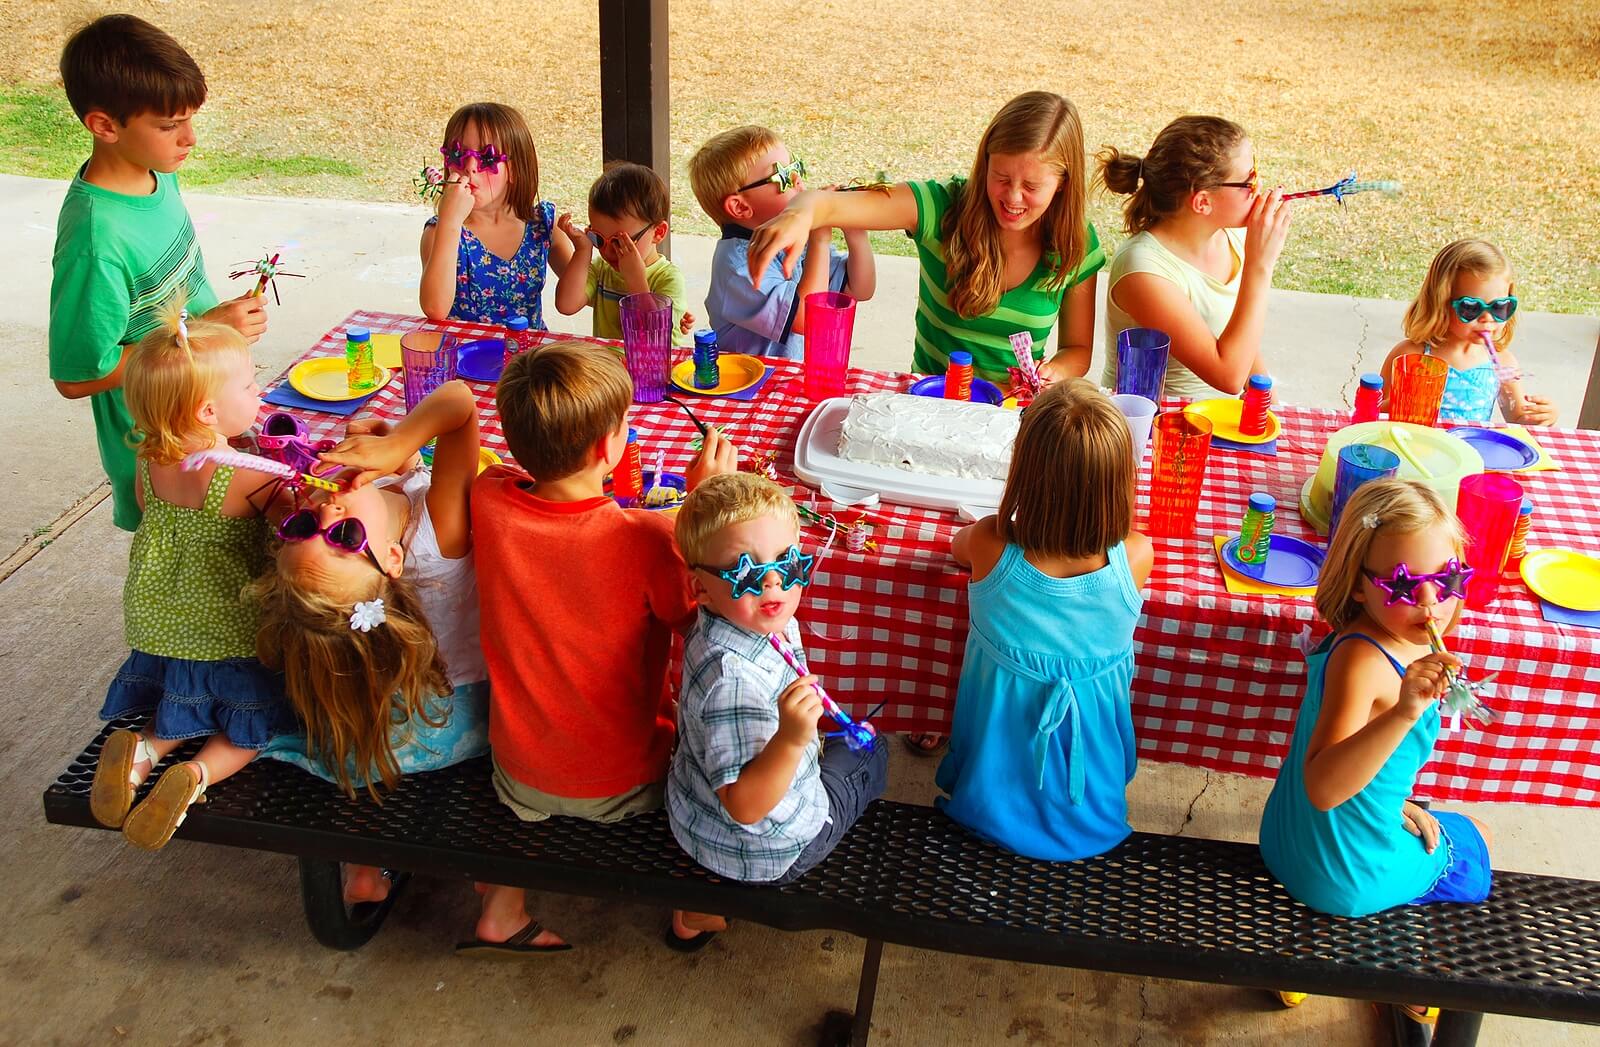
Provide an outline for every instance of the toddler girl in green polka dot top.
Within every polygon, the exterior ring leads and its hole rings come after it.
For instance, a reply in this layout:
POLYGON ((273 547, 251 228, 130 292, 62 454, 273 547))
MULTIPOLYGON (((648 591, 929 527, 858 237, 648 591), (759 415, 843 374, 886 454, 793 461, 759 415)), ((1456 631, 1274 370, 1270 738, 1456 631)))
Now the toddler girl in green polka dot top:
POLYGON ((132 350, 122 380, 137 454, 137 494, 144 516, 134 536, 123 596, 126 639, 132 649, 109 688, 101 714, 104 719, 149 716, 141 730, 119 730, 107 737, 91 790, 91 810, 101 824, 122 829, 129 842, 151 851, 164 845, 207 786, 242 769, 288 719, 280 681, 255 659, 256 610, 240 593, 266 563, 266 504, 276 487, 267 473, 210 464, 191 472, 179 466, 193 452, 225 447, 253 424, 262 403, 247 342, 229 326, 186 318, 179 300, 170 305, 168 318, 132 350), (156 765, 186 739, 207 738, 193 759, 170 766, 136 807, 134 795, 156 765))

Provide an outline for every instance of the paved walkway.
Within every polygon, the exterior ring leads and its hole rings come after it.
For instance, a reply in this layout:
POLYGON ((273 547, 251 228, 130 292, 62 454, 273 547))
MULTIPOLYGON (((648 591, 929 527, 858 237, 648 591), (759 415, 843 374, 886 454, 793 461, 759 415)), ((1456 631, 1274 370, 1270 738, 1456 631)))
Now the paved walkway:
MULTIPOLYGON (((737 926, 697 958, 672 956, 657 941, 665 914, 642 906, 545 896, 532 899, 533 909, 579 946, 573 953, 513 965, 456 960, 448 945, 470 931, 475 898, 464 884, 421 881, 371 945, 351 955, 321 949, 303 928, 293 862, 284 857, 177 842, 157 857, 130 851, 116 835, 44 825, 38 796, 92 732, 106 681, 124 656, 119 601, 129 542, 110 525, 109 503, 91 504, 102 485, 86 406, 58 399, 45 377, 44 352, 50 252, 62 184, 7 177, 0 181, 13 242, 0 264, 0 438, 9 455, 0 514, 0 556, 22 544, 35 554, 0 583, 0 657, 7 727, 0 748, 0 823, 14 828, 0 854, 0 963, 10 1004, 0 1008, 0 1043, 232 1044, 505 1043, 616 1044, 805 1044, 824 1009, 851 1006, 862 944, 849 936, 737 926), (88 509, 45 544, 27 538, 81 502, 88 509)), ((1033 967, 891 947, 885 951, 874 1038, 888 1044, 1371 1043, 1382 1033, 1366 1004, 1323 999, 1285 1013, 1260 992, 1033 967)), ((192 196, 188 198, 219 288, 230 264, 287 242, 289 267, 310 277, 285 283, 286 298, 256 359, 274 372, 355 306, 414 312, 420 212, 396 206, 192 196)), ((1350 372, 1375 361, 1396 337, 1400 304, 1274 292, 1268 340, 1272 352, 1298 361, 1283 383, 1290 400, 1333 402, 1350 372)), ((1146 762, 1130 792, 1136 829, 1252 840, 1269 782, 1146 762)), ((1594 877, 1600 864, 1592 811, 1481 804, 1467 809, 1495 827, 1497 867, 1594 877)), ((1519 349, 1570 415, 1596 340, 1594 319, 1530 316, 1519 349)), ((909 259, 883 259, 879 296, 860 311, 857 360, 870 366, 904 366, 915 269, 909 259)), ((1596 1030, 1490 1016, 1482 1042, 1500 1045, 1600 1044, 1596 1030)), ((891 796, 925 803, 932 795, 932 764, 894 748, 891 796)), ((702 295, 711 241, 674 238, 695 299, 702 295)))

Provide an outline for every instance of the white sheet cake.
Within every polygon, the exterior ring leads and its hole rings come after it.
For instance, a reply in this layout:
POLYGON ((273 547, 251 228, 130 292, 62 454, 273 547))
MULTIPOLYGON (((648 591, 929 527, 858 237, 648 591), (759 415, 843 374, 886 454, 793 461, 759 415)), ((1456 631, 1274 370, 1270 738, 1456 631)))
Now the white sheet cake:
POLYGON ((917 473, 1004 481, 1019 423, 1019 413, 985 404, 893 393, 854 395, 841 431, 838 453, 841 458, 902 468, 917 473))

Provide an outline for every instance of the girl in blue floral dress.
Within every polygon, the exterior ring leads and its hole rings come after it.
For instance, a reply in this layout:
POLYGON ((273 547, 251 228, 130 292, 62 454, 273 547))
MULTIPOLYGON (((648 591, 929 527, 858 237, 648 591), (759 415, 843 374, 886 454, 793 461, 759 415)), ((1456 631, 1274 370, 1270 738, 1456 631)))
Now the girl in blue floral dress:
POLYGON ((421 240, 423 271, 419 297, 424 314, 433 321, 451 319, 500 324, 515 316, 525 316, 533 329, 544 330, 541 301, 548 264, 559 277, 574 253, 570 238, 556 226, 553 204, 538 201, 538 161, 531 134, 520 112, 508 106, 488 102, 463 105, 448 120, 441 148, 447 177, 435 217, 428 219, 421 240))

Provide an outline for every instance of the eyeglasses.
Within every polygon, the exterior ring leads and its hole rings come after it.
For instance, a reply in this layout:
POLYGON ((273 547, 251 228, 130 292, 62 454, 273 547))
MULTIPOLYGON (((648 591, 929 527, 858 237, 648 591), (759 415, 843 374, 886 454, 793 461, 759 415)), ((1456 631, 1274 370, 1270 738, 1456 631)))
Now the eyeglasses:
POLYGON ((1374 585, 1385 592, 1385 606, 1393 606, 1401 602, 1414 606, 1418 603, 1417 592, 1424 583, 1433 583, 1440 601, 1452 598, 1466 599, 1467 584, 1475 569, 1452 557, 1439 572, 1413 575, 1406 564, 1399 563, 1388 577, 1382 577, 1364 566, 1360 570, 1374 585))
MULTIPOLYGON (((592 230, 586 230, 585 235, 594 248, 599 249, 604 246, 604 240, 600 235, 592 230)), ((637 234, 632 234, 631 238, 634 243, 638 243, 647 234, 654 228, 654 225, 649 225, 642 229, 637 234)))
POLYGON ((1253 167, 1244 181, 1221 182, 1216 184, 1217 187, 1226 187, 1248 189, 1254 194, 1259 192, 1259 176, 1257 170, 1253 167))
POLYGON ((1449 304, 1457 317, 1463 323, 1473 323, 1486 311, 1496 323, 1504 323, 1517 311, 1518 299, 1513 295, 1488 301, 1472 296, 1462 296, 1451 300, 1449 304))
POLYGON ((301 542, 310 540, 320 535, 328 545, 348 554, 363 554, 381 574, 387 574, 368 544, 365 527, 361 520, 351 517, 338 520, 325 528, 321 527, 316 512, 308 508, 300 508, 285 516, 277 528, 278 537, 285 542, 301 542))
POLYGON ((730 583, 732 598, 738 599, 747 594, 760 594, 768 572, 779 571, 784 592, 797 585, 803 588, 809 584, 815 561, 815 555, 803 553, 798 545, 792 545, 780 559, 763 563, 755 563, 749 553, 742 553, 734 567, 721 568, 700 564, 689 565, 695 569, 703 570, 717 575, 730 583))
POLYGON ((806 176, 807 172, 803 159, 795 158, 785 165, 773 163, 774 173, 737 188, 736 192, 745 192, 769 183, 775 184, 780 192, 785 192, 796 186, 799 178, 806 176))
POLYGON ((500 164, 508 159, 505 153, 492 143, 487 143, 477 150, 468 149, 463 146, 460 140, 456 140, 440 148, 440 152, 444 159, 445 167, 452 170, 464 170, 468 159, 477 159, 479 171, 490 174, 497 173, 500 164))

